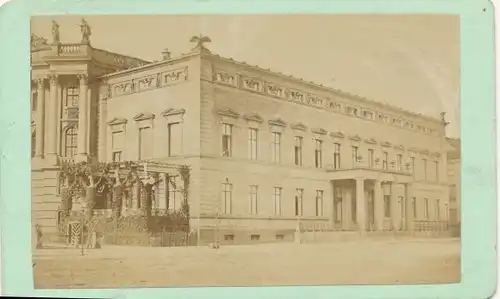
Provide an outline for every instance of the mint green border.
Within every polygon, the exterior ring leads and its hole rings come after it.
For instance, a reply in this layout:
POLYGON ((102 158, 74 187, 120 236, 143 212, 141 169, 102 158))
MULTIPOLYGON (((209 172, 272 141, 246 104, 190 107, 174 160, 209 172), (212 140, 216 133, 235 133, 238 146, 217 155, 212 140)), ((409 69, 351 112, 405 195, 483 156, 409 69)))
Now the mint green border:
POLYGON ((104 298, 151 298, 155 297, 182 298, 350 298, 420 298, 486 298, 493 294, 496 284, 496 182, 495 135, 493 6, 488 1, 424 1, 420 0, 378 1, 355 0, 345 1, 299 1, 295 0, 239 1, 178 1, 130 0, 44 1, 14 0, 0 9, 0 124, 0 214, 2 249, 3 291, 5 295, 104 298), (219 13, 414 13, 459 14, 461 18, 461 96, 462 159, 462 224, 462 282, 458 284, 398 286, 362 286, 284 287, 236 288, 176 288, 77 290, 34 290, 32 279, 30 224, 30 147, 29 84, 29 17, 33 14, 156 14, 161 12, 168 14, 219 13))

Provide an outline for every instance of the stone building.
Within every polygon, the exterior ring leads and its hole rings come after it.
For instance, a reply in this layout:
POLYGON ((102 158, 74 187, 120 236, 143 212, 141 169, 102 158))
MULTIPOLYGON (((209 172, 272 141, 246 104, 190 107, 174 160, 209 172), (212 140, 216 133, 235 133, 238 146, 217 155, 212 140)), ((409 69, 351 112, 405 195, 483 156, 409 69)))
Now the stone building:
MULTIPOLYGON (((60 162, 66 160, 89 161, 112 161, 135 160, 189 165, 191 169, 189 200, 192 225, 202 232, 217 229, 222 241, 266 240, 278 238, 296 229, 297 223, 329 229, 358 231, 411 230, 420 222, 448 222, 450 208, 447 169, 448 142, 445 136, 446 120, 417 114, 351 94, 319 85, 211 53, 203 44, 210 41, 207 37, 194 37, 195 46, 189 53, 174 57, 165 54, 162 61, 150 62, 94 48, 88 40, 79 44, 48 43, 36 37, 32 50, 33 220, 48 229, 56 226, 56 213, 59 204, 57 168, 60 162)), ((166 190, 176 197, 174 187, 159 188, 154 209, 178 209, 179 204, 166 205, 166 190)))
POLYGON ((448 141, 451 147, 447 154, 448 164, 448 178, 450 186, 450 223, 455 225, 460 224, 461 220, 461 191, 460 193, 461 187, 461 158, 460 139, 448 138, 448 141))

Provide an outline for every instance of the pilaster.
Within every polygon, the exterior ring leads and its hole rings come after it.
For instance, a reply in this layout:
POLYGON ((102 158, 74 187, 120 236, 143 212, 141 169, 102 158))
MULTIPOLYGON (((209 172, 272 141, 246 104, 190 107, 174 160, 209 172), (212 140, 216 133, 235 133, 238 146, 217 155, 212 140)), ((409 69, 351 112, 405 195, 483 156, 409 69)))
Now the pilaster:
POLYGON ((88 74, 79 74, 78 77, 80 83, 79 102, 78 132, 77 155, 75 158, 79 161, 88 161, 88 109, 89 105, 88 100, 88 74))
POLYGON ((58 74, 51 74, 48 76, 50 87, 50 97, 49 101, 47 105, 47 113, 48 117, 47 128, 45 132, 47 135, 47 145, 46 150, 45 159, 48 165, 57 165, 58 161, 57 150, 57 126, 59 119, 58 108, 58 74))

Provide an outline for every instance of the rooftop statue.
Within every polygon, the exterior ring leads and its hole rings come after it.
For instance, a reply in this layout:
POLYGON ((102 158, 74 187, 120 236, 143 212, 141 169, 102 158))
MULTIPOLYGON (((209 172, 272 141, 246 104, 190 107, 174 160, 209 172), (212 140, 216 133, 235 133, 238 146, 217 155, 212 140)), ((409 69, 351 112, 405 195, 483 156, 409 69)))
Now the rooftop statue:
POLYGON ((82 36, 82 40, 81 43, 84 44, 90 44, 90 41, 91 29, 87 22, 86 22, 84 18, 82 18, 80 26, 82 36))
POLYGON ((191 50, 194 51, 206 51, 211 52, 204 46, 204 42, 205 43, 211 42, 211 39, 207 36, 201 35, 201 34, 198 36, 193 36, 190 41, 191 42, 195 42, 196 44, 196 46, 191 50))
POLYGON ((52 44, 59 44, 60 42, 59 24, 55 21, 53 19, 52 24, 52 44))

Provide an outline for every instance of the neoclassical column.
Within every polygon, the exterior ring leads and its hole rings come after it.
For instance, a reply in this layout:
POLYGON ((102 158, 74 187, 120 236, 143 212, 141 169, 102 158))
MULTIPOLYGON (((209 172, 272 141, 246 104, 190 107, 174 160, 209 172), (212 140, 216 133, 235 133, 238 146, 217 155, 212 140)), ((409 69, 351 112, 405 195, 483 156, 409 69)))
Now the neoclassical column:
POLYGON ((161 183, 163 186, 164 194, 162 200, 158 199, 159 201, 159 209, 167 209, 168 188, 168 178, 166 173, 161 173, 161 183))
POLYGON ((405 191, 405 199, 406 203, 405 207, 406 217, 406 230, 408 231, 412 231, 413 229, 414 214, 412 202, 412 196, 411 187, 409 183, 405 184, 404 183, 405 191))
POLYGON ((78 143, 77 148, 78 152, 77 159, 80 161, 87 161, 88 153, 87 147, 88 135, 88 106, 89 108, 88 99, 88 78, 87 74, 79 74, 78 77, 80 83, 79 102, 79 107, 78 130, 78 143))
POLYGON ((47 133, 47 142, 45 158, 50 164, 57 164, 57 124, 59 119, 58 110, 58 74, 51 74, 48 76, 50 87, 50 97, 49 101, 47 105, 47 127, 45 133, 47 133))
POLYGON ((351 193, 349 189, 344 187, 341 187, 342 199, 342 222, 341 227, 342 225, 342 230, 346 230, 350 229, 351 225, 351 197, 351 193))
POLYGON ((108 131, 107 120, 107 102, 109 97, 108 84, 101 86, 100 90, 99 103, 99 127, 98 125, 99 133, 99 144, 98 161, 106 161, 107 157, 107 151, 106 153, 107 145, 107 135, 108 131))
POLYGON ((363 233, 366 229, 366 204, 365 200, 364 183, 364 178, 357 178, 355 179, 356 183, 356 219, 358 230, 363 233))
POLYGON ((382 190, 381 181, 377 180, 374 183, 374 210, 375 230, 378 231, 382 231, 383 229, 384 215, 384 203, 382 190))
POLYGON ((391 220, 391 226, 393 231, 395 231, 399 230, 399 223, 400 223, 398 218, 399 210, 398 199, 396 195, 394 193, 393 183, 391 181, 389 184, 389 188, 390 196, 389 194, 390 200, 391 220))
POLYGON ((35 157, 42 159, 44 155, 45 121, 45 95, 44 82, 45 78, 36 79, 37 89, 37 97, 36 126, 36 130, 35 135, 36 133, 35 157))

